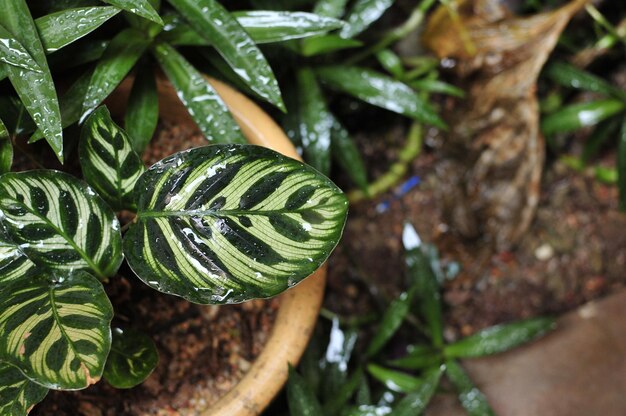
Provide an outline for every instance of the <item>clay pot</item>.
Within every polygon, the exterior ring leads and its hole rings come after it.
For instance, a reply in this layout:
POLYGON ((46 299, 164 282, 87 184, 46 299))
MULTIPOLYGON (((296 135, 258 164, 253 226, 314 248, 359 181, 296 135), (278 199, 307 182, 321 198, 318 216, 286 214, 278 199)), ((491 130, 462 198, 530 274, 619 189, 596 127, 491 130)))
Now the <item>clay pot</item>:
MULTIPOLYGON (((243 416, 258 415, 271 401, 282 388, 288 377, 288 363, 295 365, 301 357, 307 345, 315 325, 323 297, 326 275, 326 264, 314 274, 280 296, 280 305, 272 331, 263 350, 246 374, 234 388, 203 414, 207 416, 243 416)), ((252 144, 264 146, 296 159, 300 159, 293 146, 279 126, 259 107, 246 97, 225 84, 213 79, 209 80, 229 108, 247 140, 252 144)), ((184 106, 179 100, 173 87, 166 80, 159 80, 158 85, 160 118, 180 124, 193 125, 193 121, 184 106)), ((107 102, 113 113, 123 112, 132 83, 127 79, 107 102)))

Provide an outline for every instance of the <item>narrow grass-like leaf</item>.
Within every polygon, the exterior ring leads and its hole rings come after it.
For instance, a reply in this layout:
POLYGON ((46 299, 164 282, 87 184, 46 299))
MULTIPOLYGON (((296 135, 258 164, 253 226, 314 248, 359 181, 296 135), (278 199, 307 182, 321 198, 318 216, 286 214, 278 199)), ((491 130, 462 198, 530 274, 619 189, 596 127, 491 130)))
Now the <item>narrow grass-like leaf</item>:
POLYGON ((401 392, 405 393, 416 389, 423 384, 424 380, 406 373, 382 367, 375 364, 368 364, 367 369, 370 374, 376 379, 385 385, 390 390, 397 392, 401 392))
POLYGON ((414 88, 421 91, 436 93, 440 93, 456 97, 462 98, 465 96, 465 92, 461 89, 452 85, 439 80, 433 79, 421 79, 410 82, 410 85, 414 88))
POLYGON ((63 141, 61 119, 56 91, 46 60, 45 54, 34 22, 31 16, 25 0, 5 0, 0 15, 0 24, 8 31, 22 44, 37 63, 40 71, 32 71, 6 64, 4 68, 13 86, 28 112, 41 131, 59 160, 63 162, 63 141))
POLYGON ((105 106, 101 106, 90 115, 84 124, 82 129, 79 148, 81 166, 85 179, 115 211, 135 209, 134 198, 135 184, 145 169, 143 162, 132 148, 130 138, 111 118, 108 110, 105 106))
MULTIPOLYGON (((69 45, 48 56, 48 62, 52 71, 56 71, 73 68, 89 63, 97 61, 101 58, 109 43, 109 40, 105 40, 89 39, 69 45)), ((82 105, 82 100, 80 104, 82 105)))
POLYGON ((371 342, 370 342, 366 351, 366 355, 371 357, 377 354, 398 330, 410 309, 411 297, 406 293, 402 293, 398 298, 394 299, 385 312, 380 321, 379 328, 371 342))
POLYGON ((383 68, 397 79, 400 79, 404 77, 405 73, 400 57, 391 50, 389 49, 383 49, 376 53, 376 58, 383 68))
POLYGON ((267 43, 278 42, 322 34, 332 30, 337 29, 343 26, 343 22, 333 18, 320 16, 315 14, 302 12, 258 11, 238 11, 232 13, 239 23, 256 43, 267 43))
POLYGON ((1 119, 0 122, 0 174, 6 173, 11 170, 13 159, 13 148, 10 136, 8 131, 1 119))
POLYGON ((585 141, 583 147, 580 159, 583 165, 591 160, 600 152, 604 145, 615 137, 618 133, 621 123, 618 117, 613 117, 598 124, 593 131, 585 141))
POLYGON ((313 11, 317 15, 335 18, 339 19, 344 15, 347 2, 347 0, 318 0, 315 5, 313 11))
POLYGON ((306 161, 322 173, 328 175, 330 171, 331 129, 333 122, 333 118, 327 107, 313 71, 309 68, 302 68, 297 72, 297 77, 299 120, 299 133, 304 149, 304 154, 306 161))
POLYGON ((163 25, 163 22, 158 13, 151 4, 149 0, 101 0, 107 3, 120 8, 128 12, 139 16, 149 20, 160 25, 163 25))
POLYGON ((128 105, 125 117, 125 127, 131 141, 131 145, 134 151, 141 154, 149 143, 156 129, 159 114, 157 90, 155 76, 153 70, 150 66, 145 65, 140 68, 134 80, 128 101, 128 105))
POLYGON ((346 17, 347 26, 340 32, 340 35, 345 38, 352 38, 365 30, 383 14, 394 2, 394 0, 357 0, 346 17))
POLYGON ((622 123, 619 135, 619 139, 617 161, 618 180, 619 198, 619 205, 621 210, 624 211, 626 210, 626 118, 622 123))
POLYGON ((299 52, 304 56, 308 57, 335 52, 340 50, 353 48, 362 46, 362 42, 352 39, 346 39, 334 34, 327 34, 329 35, 318 36, 302 40, 299 52))
POLYGON ((62 271, 85 270, 91 271, 102 279, 112 276, 117 270, 122 260, 121 247, 121 237, 119 223, 114 214, 101 198, 83 182, 70 175, 61 172, 40 170, 0 175, 0 222, 5 226, 7 238, 14 243, 36 264, 50 269, 62 271))
POLYGON ((337 119, 333 117, 333 124, 331 130, 331 150, 332 156, 343 170, 350 178, 358 188, 367 193, 368 184, 367 171, 364 161, 358 148, 349 133, 341 123, 337 119))
POLYGON ((570 64, 563 62, 555 62, 546 69, 546 75, 560 84, 567 87, 595 92, 612 96, 626 101, 626 92, 621 89, 614 86, 605 80, 587 71, 582 70, 570 64))
POLYGON ((393 416, 412 416, 421 414, 426 408, 435 392, 442 374, 443 372, 443 366, 431 369, 424 375, 422 383, 400 400, 393 410, 393 416))
POLYGON ((120 9, 109 6, 102 7, 86 7, 67 9, 37 18, 35 22, 38 31, 46 53, 52 53, 92 32, 114 16, 119 13, 120 9))
POLYGON ((442 356, 440 352, 431 346, 422 345, 418 345, 409 350, 408 354, 401 358, 390 361, 388 364, 395 367, 399 367, 407 369, 420 369, 437 366, 442 363, 442 356))
POLYGON ((204 76, 197 71, 191 64, 170 45, 160 43, 154 47, 153 51, 161 67, 176 90, 179 97, 208 141, 216 143, 246 143, 241 132, 224 103, 215 90, 209 83, 204 76))
POLYGON ((105 361, 110 349, 111 339, 110 322, 113 316, 113 309, 100 282, 88 273, 80 272, 65 275, 42 272, 38 277, 27 280, 19 280, 0 289, 0 358, 19 368, 26 377, 47 388, 75 390, 84 388, 98 381, 102 374, 105 361))
POLYGON ((379 405, 361 405, 356 407, 348 408, 342 412, 341 416, 384 416, 392 414, 392 408, 385 404, 379 405))
POLYGON ((337 392, 346 382, 348 378, 348 365, 358 337, 358 332, 353 329, 344 330, 340 327, 338 319, 334 318, 332 324, 329 342, 326 351, 325 357, 322 363, 323 371, 321 379, 324 381, 320 387, 320 398, 324 403, 336 396, 337 392))
POLYGON ((594 125, 623 110, 626 106, 625 102, 614 99, 608 99, 590 102, 574 104, 563 108, 549 115, 542 120, 541 125, 542 132, 546 135, 551 135, 557 133, 563 133, 577 130, 583 127, 594 125))
POLYGON ((140 332, 128 329, 124 330, 117 328, 112 331, 113 335, 111 349, 104 371, 104 377, 109 384, 116 388, 131 388, 143 382, 152 372, 156 367, 158 363, 158 352, 153 340, 148 336, 140 332))
POLYGON ((330 416, 341 413, 340 412, 354 395, 361 384, 364 377, 363 370, 359 367, 350 377, 347 381, 336 390, 333 396, 328 399, 324 404, 322 414, 330 416))
POLYGON ((342 66, 331 66, 318 69, 317 73, 322 81, 334 89, 347 93, 366 102, 415 119, 422 122, 442 128, 446 126, 430 105, 425 101, 407 85, 391 78, 365 68, 342 66))
POLYGON ((228 145, 213 145, 178 153, 152 166, 137 182, 137 220, 126 233, 124 245, 125 253, 132 270, 149 286, 166 293, 176 294, 196 303, 236 303, 253 298, 273 296, 296 284, 316 270, 327 258, 339 239, 346 219, 347 203, 345 195, 329 180, 310 167, 270 150, 254 146, 228 145))
POLYGON ((451 381, 458 393, 459 400, 467 412, 469 416, 494 416, 494 413, 484 395, 473 383, 461 366, 456 361, 450 360, 445 363, 447 377, 451 381))
POLYGON ((406 223, 403 230, 403 243, 405 250, 405 260, 407 267, 412 290, 415 290, 416 300, 420 314, 425 320, 430 330, 433 343, 437 348, 443 346, 443 327, 439 286, 428 257, 424 252, 421 241, 412 225, 406 223))
POLYGON ((102 57, 97 64, 92 76, 85 98, 83 105, 83 118, 96 108, 117 86, 126 76, 149 45, 150 40, 145 37, 143 33, 133 28, 129 28, 120 32, 112 39, 102 57))
POLYGON ((4 27, 0 26, 0 62, 4 62, 4 63, 36 72, 41 72, 38 64, 32 57, 26 49, 12 34, 7 31, 4 27))
POLYGON ((285 109, 278 84, 270 66, 266 59, 250 37, 237 21, 224 7, 214 0, 170 0, 171 4, 187 19, 192 27, 209 41, 242 79, 258 94, 272 104, 285 112, 285 109))
POLYGON ((444 355, 449 358, 462 358, 477 357, 499 353, 510 349, 539 337, 554 328, 555 322, 553 318, 535 318, 507 324, 493 326, 479 331, 471 336, 467 337, 452 344, 447 345, 444 349, 444 355))
POLYGON ((47 395, 48 389, 37 384, 31 381, 27 378, 15 367, 0 361, 0 414, 6 416, 23 416, 29 413, 33 406, 41 401, 47 395))
POLYGON ((289 369, 289 376, 287 384, 287 395, 290 413, 291 415, 306 416, 318 416, 323 414, 321 405, 301 376, 290 366, 289 369))

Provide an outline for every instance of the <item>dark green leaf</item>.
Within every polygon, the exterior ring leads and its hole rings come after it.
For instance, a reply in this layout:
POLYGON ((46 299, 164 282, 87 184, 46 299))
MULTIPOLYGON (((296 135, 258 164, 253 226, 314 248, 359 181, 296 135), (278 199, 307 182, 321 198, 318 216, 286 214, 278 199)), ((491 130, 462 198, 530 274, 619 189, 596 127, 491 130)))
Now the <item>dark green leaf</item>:
POLYGON ((434 345, 437 347, 443 346, 443 327, 441 311, 441 302, 438 282, 431 266, 429 259, 423 250, 423 246, 419 237, 413 226, 407 223, 404 227, 403 234, 403 243, 405 250, 405 259, 411 284, 411 289, 415 291, 417 305, 421 315, 425 320, 431 332, 431 337, 434 345))
POLYGON ((22 44, 37 63, 40 71, 36 72, 8 65, 4 66, 11 82, 25 107, 41 131, 60 161, 63 162, 63 141, 61 119, 56 91, 46 60, 45 54, 34 23, 27 6, 25 0, 5 0, 0 15, 0 24, 5 28, 22 44))
POLYGON ((93 112, 85 122, 82 129, 79 148, 80 160, 84 178, 114 210, 134 210, 135 206, 134 200, 135 184, 145 169, 143 162, 132 148, 130 139, 126 133, 113 122, 106 107, 102 106, 93 112))
POLYGON ((93 40, 89 39, 69 45, 58 51, 48 56, 48 62, 52 71, 73 68, 89 63, 97 61, 101 58, 109 43, 109 40, 93 40))
POLYGON ((368 405, 372 403, 371 391, 367 377, 362 377, 360 384, 356 393, 355 399, 355 403, 360 406, 363 405, 368 405))
POLYGON ((155 76, 152 68, 148 66, 141 66, 135 77, 128 101, 128 105, 125 118, 125 127, 127 132, 130 137, 133 150, 139 154, 142 153, 149 143, 156 129, 159 114, 157 90, 155 76))
POLYGON ((430 79, 420 79, 420 80, 411 81, 410 85, 414 88, 421 91, 436 93, 441 93, 456 97, 462 98, 466 95, 463 90, 450 84, 446 83, 442 81, 430 79))
POLYGON ((112 339, 111 350, 106 363, 103 375, 107 382, 116 388, 124 389, 133 387, 143 382, 152 372, 156 368, 159 359, 157 349, 152 339, 148 336, 140 332, 128 329, 124 330, 117 328, 112 331, 112 339))
POLYGON ((314 394, 317 396, 319 392, 322 379, 322 371, 325 363, 323 359, 325 351, 323 351, 321 339, 322 337, 321 325, 317 325, 309 343, 301 359, 298 367, 300 372, 306 383, 314 394))
POLYGON ((505 351, 532 340, 544 334, 548 331, 554 328, 555 322, 553 318, 535 318, 502 325, 497 325, 479 331, 473 335, 449 345, 444 348, 444 353, 446 357, 453 358, 458 358, 477 357, 494 354, 505 351))
POLYGON ((175 294, 197 303, 235 303, 253 298, 273 296, 296 284, 316 270, 328 257, 340 238, 347 214, 346 196, 329 180, 310 167, 268 149, 255 146, 229 145, 213 145, 178 153, 152 166, 137 182, 137 219, 125 235, 125 253, 130 266, 145 283, 162 292, 175 294))
POLYGON ((279 87, 271 68, 261 52, 250 37, 233 16, 215 0, 170 0, 171 4, 187 19, 193 28, 210 42, 228 63, 250 87, 255 92, 272 104, 285 111, 279 87))
POLYGON ((363 372, 361 368, 359 368, 351 375, 349 379, 334 392, 333 396, 326 401, 323 407, 323 415, 327 415, 330 416, 338 414, 345 406, 360 386, 363 379, 363 372))
POLYGON ((252 11, 242 12, 241 11, 231 13, 248 33, 255 43, 268 43, 277 42, 317 35, 342 27, 343 23, 339 20, 310 13, 298 12, 256 11, 252 11))
POLYGON ((64 10, 38 18, 34 20, 46 53, 52 53, 77 40, 90 33, 112 17, 119 13, 119 9, 115 7, 106 6, 104 7, 85 7, 69 9, 64 10))
POLYGON ((289 369, 289 378, 287 384, 287 395, 289 406, 290 414, 301 416, 318 416, 323 414, 321 405, 302 377, 290 366, 289 369))
POLYGON ((83 105, 83 114, 81 118, 85 117, 99 105, 117 86, 126 76, 141 56, 151 41, 135 28, 129 28, 120 32, 112 39, 103 55, 97 64, 90 81, 83 105))
POLYGON ((443 372, 443 366, 434 368, 426 372, 420 385, 416 387, 416 389, 409 393, 393 408, 393 416, 413 416, 423 413, 435 392, 442 374, 443 372))
POLYGON ((170 45, 160 43, 154 47, 154 53, 162 68, 176 90, 179 97, 202 132, 210 142, 219 143, 246 143, 239 128, 222 100, 204 76, 197 71, 191 64, 170 45))
POLYGON ((331 66, 318 69, 317 73, 322 81, 334 89, 347 93, 366 102, 415 119, 422 122, 442 128, 446 126, 430 105, 426 102, 407 85, 376 72, 364 68, 341 66, 331 66))
POLYGON ((362 42, 351 39, 346 39, 334 34, 328 34, 330 35, 317 36, 303 40, 300 47, 300 53, 306 57, 310 57, 346 49, 362 46, 362 42))
POLYGON ((582 153, 580 157, 580 160, 583 164, 589 161, 597 155, 602 148, 607 142, 615 137, 622 121, 617 117, 613 117, 598 124, 598 125, 591 134, 585 141, 582 153))
POLYGON ((396 332, 400 327, 410 308, 411 298, 407 293, 403 293, 393 301, 385 312, 380 321, 379 329, 367 348, 366 355, 371 357, 377 354, 396 332))
POLYGON ((438 350, 430 346, 423 345, 419 345, 409 349, 408 354, 401 358, 390 361, 389 365, 396 367, 399 367, 407 369, 421 369, 436 366, 442 363, 442 357, 438 350))
POLYGON ((338 319, 334 318, 331 326, 330 338, 323 363, 323 367, 321 391, 321 399, 324 403, 336 397, 337 393, 346 382, 348 375, 348 366, 358 335, 356 330, 349 330, 345 331, 340 328, 338 319))
POLYGON ((563 62, 555 62, 546 69, 546 74, 552 79, 562 85, 567 87, 605 94, 624 100, 626 99, 626 92, 619 88, 612 85, 603 79, 589 72, 580 69, 570 64, 563 62))
POLYGON ((623 120, 619 136, 618 152, 617 161, 618 178, 619 200, 620 208, 622 211, 626 210, 626 119, 623 120))
POLYGON ((299 133, 304 149, 305 160, 322 173, 328 175, 330 171, 331 129, 333 121, 333 117, 328 110, 314 73, 310 68, 302 68, 297 72, 297 77, 299 120, 299 133))
POLYGON ((99 278, 104 279, 115 274, 122 260, 120 226, 110 207, 83 182, 64 172, 38 170, 0 175, 0 220, 4 225, 8 239, 18 245, 23 253, 36 264, 57 271, 68 272, 78 270, 93 271, 99 278))
POLYGON ((101 283, 88 273, 55 274, 45 271, 35 278, 26 280, 18 280, 0 289, 0 357, 18 368, 26 377, 47 388, 76 390, 88 387, 100 379, 111 344, 110 322, 113 316, 113 309, 101 283))
POLYGON ((347 26, 340 32, 340 35, 345 38, 352 38, 365 30, 374 22, 379 19, 382 15, 394 2, 394 0, 357 0, 346 17, 347 26))
POLYGON ((344 15, 347 2, 347 0, 318 0, 315 5, 313 11, 317 15, 335 18, 339 19, 344 15))
POLYGON ((447 377, 451 381, 458 393, 459 399, 462 405, 468 413, 469 416, 494 416, 494 413, 482 392, 476 387, 460 365, 455 361, 450 360, 445 363, 447 377))
POLYGON ((403 78, 405 74, 403 66, 399 56, 389 49, 383 49, 376 53, 376 57, 383 68, 397 79, 403 78))
POLYGON ((23 252, 19 245, 9 240, 0 223, 0 288, 8 282, 21 279, 30 279, 35 272, 36 266, 23 252))
POLYGON ((7 31, 4 27, 0 26, 0 61, 10 65, 36 72, 42 72, 38 64, 32 57, 26 49, 12 34, 7 31))
POLYGON ((1 119, 0 122, 0 174, 6 173, 11 170, 13 159, 13 148, 10 136, 8 131, 1 119))
POLYGON ((6 363, 0 362, 0 414, 6 416, 22 416, 28 414, 34 405, 40 402, 46 396, 48 389, 30 381, 16 368, 6 363))
POLYGON ((331 149, 332 155, 342 169, 359 188, 365 192, 367 192, 368 185, 367 172, 365 165, 358 148, 350 136, 347 130, 341 125, 337 119, 333 117, 333 124, 331 130, 331 149))
POLYGON ((397 392, 401 392, 405 393, 419 388, 424 382, 424 380, 406 373, 393 370, 374 364, 368 364, 367 369, 370 374, 376 379, 385 385, 390 390, 397 392))
POLYGON ((130 13, 135 14, 163 26, 163 22, 160 17, 157 11, 151 5, 150 1, 146 0, 101 0, 107 3, 120 8, 130 13))
POLYGON ((551 114, 544 118, 541 123, 541 129, 545 135, 568 132, 577 130, 583 127, 594 125, 607 118, 621 111, 626 107, 623 101, 612 99, 575 104, 564 107, 558 111, 551 114))

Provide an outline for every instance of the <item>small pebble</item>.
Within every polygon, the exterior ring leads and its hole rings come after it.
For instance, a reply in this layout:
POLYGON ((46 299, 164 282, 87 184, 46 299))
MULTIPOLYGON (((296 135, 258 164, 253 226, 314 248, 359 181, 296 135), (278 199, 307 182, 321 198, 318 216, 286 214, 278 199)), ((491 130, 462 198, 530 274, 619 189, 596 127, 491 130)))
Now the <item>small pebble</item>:
POLYGON ((544 243, 535 250, 534 254, 537 259, 541 261, 545 261, 548 260, 554 256, 554 250, 552 246, 546 243, 544 243))

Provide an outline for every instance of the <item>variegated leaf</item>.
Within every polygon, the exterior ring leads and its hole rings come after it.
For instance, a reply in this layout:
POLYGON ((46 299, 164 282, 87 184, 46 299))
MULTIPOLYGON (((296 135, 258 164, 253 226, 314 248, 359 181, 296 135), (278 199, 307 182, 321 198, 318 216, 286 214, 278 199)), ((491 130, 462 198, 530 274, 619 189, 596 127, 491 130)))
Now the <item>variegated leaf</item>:
POLYGON ((41 170, 16 173, 6 173, 0 177, 0 222, 4 225, 8 239, 19 246, 22 251, 37 265, 57 270, 90 270, 102 279, 112 276, 117 270, 122 260, 121 245, 121 236, 119 223, 112 211, 98 195, 82 181, 62 172, 41 170))
POLYGON ((153 340, 145 334, 134 330, 116 328, 113 331, 113 339, 110 353, 104 371, 104 377, 108 383, 117 388, 131 388, 143 382, 152 372, 158 364, 158 352, 153 340))
POLYGON ((92 113, 86 121, 82 129, 79 149, 81 165, 85 179, 114 210, 134 209, 133 193, 136 182, 145 169, 142 161, 132 148, 130 140, 126 132, 114 123, 106 107, 102 106, 92 113))
POLYGON ((5 236, 2 228, 0 226, 0 284, 4 284, 10 281, 27 278, 31 276, 35 269, 35 265, 23 252, 18 245, 13 243, 5 236))
POLYGON ((100 379, 111 344, 110 322, 113 316, 113 310, 102 285, 97 279, 85 272, 80 271, 67 275, 58 275, 42 272, 33 279, 19 280, 0 289, 0 359, 18 367, 25 376, 36 383, 48 388, 73 390, 87 387, 100 379))
POLYGON ((46 396, 48 389, 30 381, 16 368, 6 363, 0 362, 0 415, 7 416, 22 416, 28 414, 34 405, 41 401, 46 396))
POLYGON ((327 258, 340 239, 347 213, 347 200, 344 194, 328 179, 310 167, 265 148, 236 145, 213 145, 178 153, 152 166, 137 183, 138 219, 125 236, 124 249, 131 268, 147 284, 162 292, 176 294, 196 303, 236 303, 253 298, 273 296, 296 284, 316 270, 327 258))

